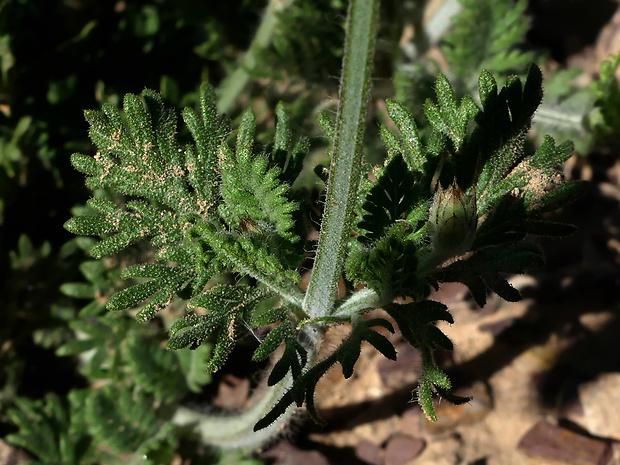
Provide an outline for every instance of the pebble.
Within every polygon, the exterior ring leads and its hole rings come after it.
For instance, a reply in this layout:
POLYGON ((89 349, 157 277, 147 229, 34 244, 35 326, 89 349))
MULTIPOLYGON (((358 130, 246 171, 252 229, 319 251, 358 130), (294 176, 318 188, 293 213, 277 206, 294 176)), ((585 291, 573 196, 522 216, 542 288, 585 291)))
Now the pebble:
POLYGON ((404 465, 411 461, 420 455, 425 448, 426 443, 423 439, 417 438, 402 434, 396 434, 388 440, 384 453, 384 461, 385 465, 404 465))
POLYGON ((381 450, 380 446, 368 440, 363 439, 356 445, 355 449, 355 453, 358 459, 369 465, 381 465, 381 450))

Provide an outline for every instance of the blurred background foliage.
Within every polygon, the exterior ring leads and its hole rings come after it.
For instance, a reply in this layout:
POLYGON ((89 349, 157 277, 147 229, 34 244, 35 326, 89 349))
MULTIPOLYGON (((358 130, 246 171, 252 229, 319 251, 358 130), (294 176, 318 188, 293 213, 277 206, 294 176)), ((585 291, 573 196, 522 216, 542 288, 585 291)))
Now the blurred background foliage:
MULTIPOLYGON (((234 103, 228 111, 234 120, 247 105, 255 109, 261 133, 269 137, 278 100, 287 103, 294 131, 312 136, 314 163, 325 162, 324 142, 314 116, 320 111, 335 111, 346 0, 229 0, 225 2, 196 2, 188 0, 0 0, 0 267, 2 291, 0 318, 0 436, 28 450, 44 464, 129 463, 169 464, 175 458, 191 459, 191 463, 242 463, 238 456, 213 457, 165 421, 176 404, 196 397, 212 380, 201 370, 211 351, 208 345, 195 352, 168 352, 164 350, 166 315, 148 326, 136 323, 128 312, 111 313, 104 311, 108 294, 126 285, 119 280, 119 263, 136 259, 130 256, 102 262, 89 261, 85 253, 90 244, 87 238, 74 238, 61 227, 77 204, 83 204, 88 196, 81 176, 71 168, 69 158, 72 152, 93 153, 81 109, 97 109, 102 102, 119 103, 125 93, 139 93, 146 87, 160 91, 168 105, 180 108, 195 103, 200 82, 208 80, 234 103), (100 422, 101 410, 115 413, 113 423, 100 422), (270 28, 261 29, 271 8, 276 19, 270 28), (227 85, 240 74, 244 84, 239 90, 227 85)), ((423 0, 385 0, 377 45, 374 119, 385 120, 381 99, 394 96, 416 112, 431 93, 437 71, 448 73, 460 95, 476 87, 471 80, 485 66, 501 77, 525 72, 530 61, 547 60, 548 52, 527 40, 531 25, 526 15, 527 1, 463 0, 464 13, 455 20, 456 26, 435 44, 424 33, 423 0), (421 34, 409 34, 416 26, 421 34)), ((586 87, 575 84, 579 69, 558 71, 546 88, 550 113, 579 109, 571 127, 554 128, 552 120, 543 131, 572 136, 583 155, 597 144, 619 142, 620 96, 615 75, 619 57, 601 68, 601 79, 586 87)), ((378 124, 370 123, 368 134, 369 153, 376 146, 378 124)), ((135 254, 148 255, 148 248, 137 248, 135 254)))
MULTIPOLYGON (((93 153, 82 110, 98 108, 103 102, 119 103, 125 93, 140 93, 145 87, 160 91, 168 105, 179 108, 195 104, 199 84, 206 80, 216 86, 236 69, 254 37, 268 4, 267 0, 234 0, 226 2, 196 2, 185 0, 96 1, 92 0, 1 0, 0 5, 0 239, 3 298, 0 319, 0 437, 24 448, 43 463, 131 463, 148 455, 150 463, 170 463, 179 446, 179 433, 165 423, 176 402, 200 392, 210 381, 203 368, 210 351, 209 344, 194 352, 164 350, 165 324, 139 325, 128 312, 111 313, 104 311, 108 294, 120 286, 119 261, 94 262, 85 260, 89 239, 71 237, 62 227, 73 207, 89 197, 81 176, 69 164, 71 152, 93 153), (113 426, 101 424, 99 411, 119 410, 113 426), (134 431, 128 427, 136 422, 148 424, 134 431)), ((293 124, 300 130, 328 80, 333 92, 337 86, 346 2, 324 0, 319 2, 298 2, 268 34, 269 47, 253 51, 262 65, 245 70, 250 78, 240 102, 228 111, 234 119, 246 105, 253 104, 267 132, 278 100, 292 103, 293 124), (287 38, 295 27, 301 28, 290 43, 287 38)), ((195 463, 242 463, 236 455, 217 458, 204 453, 195 463)), ((201 449, 194 444, 187 447, 195 456, 201 449)), ((149 254, 145 248, 134 253, 149 254)), ((94 195, 108 197, 105 191, 94 195)))

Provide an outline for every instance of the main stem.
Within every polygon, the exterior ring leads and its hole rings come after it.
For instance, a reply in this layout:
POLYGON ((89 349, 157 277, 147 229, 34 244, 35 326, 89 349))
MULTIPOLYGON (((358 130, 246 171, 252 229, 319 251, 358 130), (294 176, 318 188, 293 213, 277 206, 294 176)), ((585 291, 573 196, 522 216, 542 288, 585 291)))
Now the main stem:
MULTIPOLYGON (((362 148, 378 17, 379 0, 351 0, 348 13, 339 106, 327 192, 327 199, 320 233, 318 250, 309 286, 303 304, 312 317, 326 316, 332 311, 346 251, 346 245, 350 231, 350 222, 355 205, 360 174, 362 148)), ((267 390, 265 397, 249 410, 227 417, 215 417, 180 406, 174 414, 172 421, 179 426, 195 425, 203 442, 224 449, 238 449, 255 450, 268 440, 280 432, 283 424, 288 422, 293 411, 292 407, 271 426, 256 433, 252 431, 253 425, 264 416, 293 383, 288 375, 284 380, 267 390)), ((319 344, 314 340, 308 350, 309 363, 313 363, 319 344)), ((354 310, 369 304, 363 300, 351 306, 354 310)), ((374 301, 377 297, 372 295, 365 300, 374 301)), ((270 5, 276 4, 278 0, 271 0, 270 5)), ((231 105, 228 100, 223 105, 231 105)))
POLYGON ((357 199, 357 193, 360 176, 363 144, 367 108, 371 84, 371 78, 380 0, 351 0, 347 17, 346 36, 340 90, 340 103, 337 116, 325 205, 315 261, 303 306, 311 318, 327 316, 332 312, 337 293, 338 286, 346 254, 346 247, 350 233, 350 224, 357 199))

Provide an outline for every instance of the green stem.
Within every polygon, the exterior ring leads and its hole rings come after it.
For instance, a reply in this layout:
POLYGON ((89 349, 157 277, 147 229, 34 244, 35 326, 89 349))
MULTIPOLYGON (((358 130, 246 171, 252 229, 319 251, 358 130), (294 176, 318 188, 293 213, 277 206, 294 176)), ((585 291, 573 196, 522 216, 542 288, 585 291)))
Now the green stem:
POLYGON ((573 112, 567 111, 566 109, 556 108, 551 105, 541 104, 534 115, 533 122, 540 124, 544 127, 557 128, 562 130, 573 131, 582 134, 586 132, 584 128, 584 120, 586 116, 586 111, 578 112, 577 111, 573 112))
MULTIPOLYGON (((219 414, 209 414, 183 406, 177 407, 170 421, 177 426, 191 429, 197 434, 201 442, 220 450, 241 450, 249 452, 255 452, 266 443, 283 434, 285 426, 289 423, 297 408, 292 405, 270 425, 254 432, 254 425, 263 418, 293 385, 292 376, 290 372, 278 383, 270 387, 265 386, 265 395, 247 409, 237 413, 219 414)), ((320 343, 323 337, 323 330, 309 325, 304 328, 308 362, 312 366, 317 360, 320 343)))
POLYGON ((325 206, 319 238, 317 253, 310 281, 303 306, 311 318, 327 316, 332 312, 350 233, 350 224, 357 199, 357 193, 361 169, 361 163, 366 114, 371 84, 371 76, 379 11, 379 0, 351 0, 347 19, 346 34, 340 92, 340 104, 337 117, 325 206))
POLYGON ((233 414, 208 414, 186 407, 178 407, 175 412, 171 421, 178 427, 190 427, 197 433, 202 443, 221 450, 228 450, 239 449, 254 452, 267 442, 271 440, 280 433, 282 428, 290 419, 295 410, 294 406, 289 407, 284 415, 271 425, 257 432, 253 431, 254 425, 263 418, 280 398, 292 385, 292 379, 289 373, 280 383, 266 389, 265 395, 255 405, 244 411, 233 414))
MULTIPOLYGON (((358 184, 360 176, 362 147, 370 85, 379 6, 379 0, 351 0, 348 13, 347 28, 340 93, 340 106, 337 119, 327 193, 327 200, 319 240, 317 255, 308 289, 302 307, 312 310, 310 317, 328 316, 333 309, 350 231, 350 223, 356 202, 358 184)), ((277 435, 294 411, 292 407, 273 424, 257 432, 253 431, 254 424, 264 416, 292 385, 290 373, 283 381, 268 389, 266 395, 253 407, 236 415, 222 416, 207 415, 185 407, 178 408, 171 421, 179 426, 194 426, 203 442, 221 449, 238 449, 255 450, 263 443, 277 435)), ((309 367, 315 363, 323 331, 309 324, 305 326, 309 367)), ((373 293, 364 293, 343 309, 348 313, 358 311, 377 299, 373 293)), ((224 90, 229 93, 228 101, 220 102, 220 111, 235 101, 236 95, 231 84, 224 90)), ((284 291, 286 299, 296 302, 297 296, 284 291)), ((206 241, 217 243, 214 237, 207 234, 206 241)), ((287 3, 271 0, 270 7, 275 3, 287 3)))
POLYGON ((235 103, 251 79, 251 74, 258 64, 257 57, 257 52, 266 48, 270 45, 275 30, 279 21, 279 13, 292 4, 294 0, 270 0, 258 29, 248 49, 245 53, 239 60, 238 67, 219 85, 218 92, 219 97, 217 107, 219 113, 224 114, 229 113, 233 108, 235 103))
POLYGON ((336 308, 332 316, 339 318, 349 318, 356 314, 360 314, 373 309, 380 308, 389 302, 382 299, 379 296, 373 289, 365 288, 353 294, 337 308, 336 308))

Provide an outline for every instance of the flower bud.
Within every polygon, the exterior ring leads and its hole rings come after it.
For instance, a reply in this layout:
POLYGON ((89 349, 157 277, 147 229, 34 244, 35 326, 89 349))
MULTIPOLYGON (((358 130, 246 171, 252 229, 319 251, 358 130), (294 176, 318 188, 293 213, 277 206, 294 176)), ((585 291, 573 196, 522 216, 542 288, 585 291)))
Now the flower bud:
POLYGON ((466 252, 471 245, 477 227, 476 200, 475 193, 468 195, 462 192, 455 180, 445 191, 440 185, 436 191, 430 211, 430 216, 428 222, 428 232, 431 238, 433 248, 437 254, 443 257, 448 257, 466 252))

